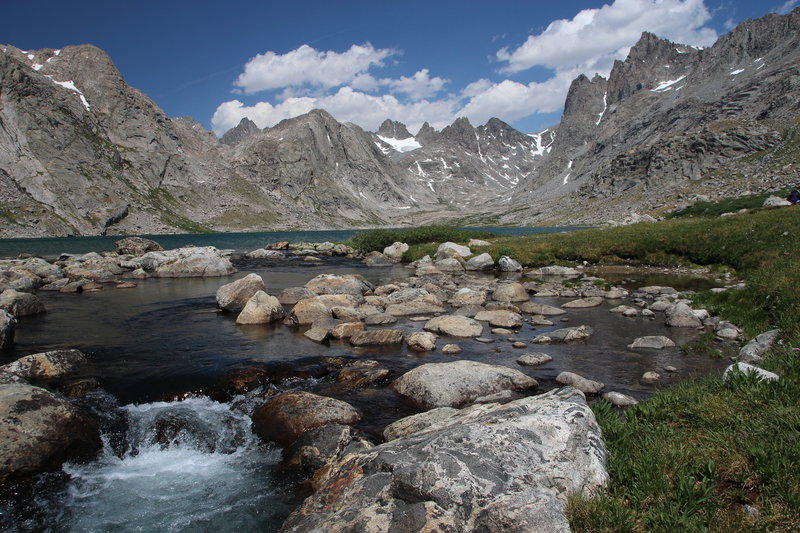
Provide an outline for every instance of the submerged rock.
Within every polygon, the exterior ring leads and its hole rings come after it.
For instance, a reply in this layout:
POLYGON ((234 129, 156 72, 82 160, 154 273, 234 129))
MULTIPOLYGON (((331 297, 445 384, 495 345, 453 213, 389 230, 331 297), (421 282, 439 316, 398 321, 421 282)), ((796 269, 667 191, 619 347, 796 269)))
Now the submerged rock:
POLYGON ((539 532, 570 531, 565 512, 567 497, 578 494, 588 497, 607 483, 606 453, 597 423, 582 394, 574 388, 565 388, 504 404, 475 405, 433 424, 423 430, 344 458, 330 469, 318 485, 319 489, 291 514, 281 527, 284 532, 319 531, 370 531, 376 533, 403 531, 496 531, 539 532))
POLYGON ((582 326, 558 329, 535 337, 532 342, 539 344, 561 343, 578 342, 588 339, 594 332, 593 328, 587 325, 580 325, 582 326))
POLYGON ((424 409, 447 406, 456 407, 469 403, 477 398, 505 390, 526 390, 538 386, 536 380, 516 370, 501 366, 463 360, 447 363, 431 363, 422 365, 406 373, 395 381, 394 388, 400 394, 410 398, 424 409))

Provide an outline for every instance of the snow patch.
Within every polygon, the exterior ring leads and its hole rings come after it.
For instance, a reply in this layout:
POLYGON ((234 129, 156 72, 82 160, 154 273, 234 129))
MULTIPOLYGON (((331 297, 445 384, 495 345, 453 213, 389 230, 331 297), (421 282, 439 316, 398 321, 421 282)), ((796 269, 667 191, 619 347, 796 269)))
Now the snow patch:
POLYGON ((80 99, 86 110, 90 110, 90 105, 83 94, 75 85, 73 81, 55 81, 52 77, 48 76, 54 83, 67 89, 77 93, 80 99))
POLYGON ((733 76, 740 74, 742 71, 743 73, 745 69, 738 69, 730 72, 730 75, 733 76))
POLYGON ((566 185, 568 182, 568 180, 571 175, 571 173, 567 173, 563 180, 563 185, 566 185))
POLYGON ((604 106, 602 111, 598 114, 598 118, 595 125, 599 125, 607 109, 607 92, 605 92, 603 98, 603 104, 604 106))
POLYGON ((651 90, 651 92, 665 92, 672 89, 672 85, 676 84, 685 78, 685 75, 673 80, 665 81, 661 82, 658 86, 651 90))
POLYGON ((42 64, 34 63, 32 66, 33 70, 38 71, 44 66, 42 64))
POLYGON ((59 54, 60 56, 61 51, 59 48, 58 50, 54 50, 54 55, 58 56, 59 54))
POLYGON ((571 160, 568 162, 567 169, 572 169, 572 167, 574 162, 575 161, 571 160))
POLYGON ((27 57, 30 60, 34 60, 35 58, 34 54, 28 54, 27 57))
POLYGON ((417 142, 413 136, 409 138, 400 140, 392 138, 383 137, 378 135, 377 137, 383 142, 392 147, 395 151, 402 152, 408 152, 416 149, 421 148, 421 144, 417 142))

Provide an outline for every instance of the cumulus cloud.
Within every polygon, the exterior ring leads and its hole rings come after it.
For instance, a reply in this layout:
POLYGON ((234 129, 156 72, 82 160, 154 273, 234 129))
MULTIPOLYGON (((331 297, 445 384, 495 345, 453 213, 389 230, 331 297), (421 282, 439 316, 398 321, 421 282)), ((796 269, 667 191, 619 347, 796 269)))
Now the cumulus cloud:
POLYGON ((613 4, 594 9, 582 10, 570 20, 555 20, 541 34, 529 36, 525 43, 513 50, 504 48, 497 52, 496 58, 506 64, 502 70, 506 72, 518 72, 536 66, 544 66, 555 70, 582 65, 602 71, 607 70, 615 59, 624 58, 632 45, 636 42, 643 31, 649 31, 663 38, 687 44, 706 46, 713 44, 717 37, 716 31, 703 25, 711 19, 711 15, 702 0, 615 0, 613 4))
POLYGON ((411 77, 407 77, 403 76, 398 79, 386 79, 382 80, 383 84, 388 86, 393 92, 407 94, 412 100, 419 100, 433 96, 441 91, 448 80, 438 77, 431 78, 428 69, 422 69, 417 72, 411 77))
POLYGON ((237 79, 234 85, 242 89, 244 93, 249 94, 261 91, 286 87, 308 85, 329 88, 347 84, 365 73, 373 66, 381 66, 386 58, 398 53, 391 49, 377 49, 368 43, 363 45, 352 45, 349 50, 342 53, 331 51, 319 51, 307 45, 303 45, 285 54, 277 54, 271 51, 256 56, 247 62, 243 72, 237 79))

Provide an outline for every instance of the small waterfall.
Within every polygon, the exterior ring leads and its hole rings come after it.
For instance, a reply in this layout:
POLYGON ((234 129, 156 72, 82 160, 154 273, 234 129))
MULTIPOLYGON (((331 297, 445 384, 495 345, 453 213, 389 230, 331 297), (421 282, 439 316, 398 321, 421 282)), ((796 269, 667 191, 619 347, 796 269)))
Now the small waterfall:
POLYGON ((274 469, 280 460, 280 450, 260 441, 251 431, 251 420, 244 402, 236 404, 219 403, 204 397, 193 397, 177 402, 161 402, 109 408, 109 400, 93 409, 104 418, 104 451, 91 463, 65 465, 64 470, 69 477, 63 489, 48 497, 37 506, 47 522, 49 531, 100 532, 132 532, 275 531, 288 513, 287 500, 288 484, 275 477, 274 469))

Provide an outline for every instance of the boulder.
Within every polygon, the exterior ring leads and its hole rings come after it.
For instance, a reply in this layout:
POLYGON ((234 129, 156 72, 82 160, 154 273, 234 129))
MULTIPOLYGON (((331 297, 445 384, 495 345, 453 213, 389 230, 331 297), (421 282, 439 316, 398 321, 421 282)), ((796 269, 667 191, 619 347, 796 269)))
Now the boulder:
MULTIPOLYGON (((418 287, 411 287, 407 288, 398 288, 386 294, 384 300, 387 305, 402 303, 418 300, 423 300, 438 304, 438 300, 431 300, 431 295, 426 289, 418 287)), ((389 288, 385 286, 385 290, 389 290, 389 288)))
POLYGON ((84 412, 70 403, 43 389, 22 383, 0 384, 0 480, 0 484, 30 477, 41 472, 58 470, 64 461, 88 460, 101 449, 102 444, 97 423, 84 412))
POLYGON ((284 317, 284 310, 277 298, 266 293, 262 290, 259 290, 249 299, 242 310, 237 317, 236 323, 245 325, 250 324, 264 324, 278 321, 284 317))
POLYGON ((362 298, 363 294, 372 288, 360 275, 354 274, 339 275, 329 274, 321 274, 306 283, 305 287, 318 294, 347 294, 362 298))
POLYGON ((644 348, 653 349, 663 349, 667 347, 674 347, 675 345, 674 341, 664 336, 644 336, 635 339, 632 343, 627 346, 630 349, 644 348))
POLYGON ((607 483, 606 452, 598 425, 582 394, 574 388, 565 388, 503 404, 476 405, 433 423, 425 429, 345 458, 331 468, 317 486, 318 490, 287 518, 282 527, 285 533, 308 531, 368 531, 375 533, 406 531, 511 531, 539 533, 570 531, 565 512, 568 498, 574 495, 591 496, 607 483))
POLYGON ((314 485, 313 480, 315 473, 335 462, 341 455, 366 450, 372 447, 369 443, 354 435, 352 428, 348 426, 339 424, 331 424, 312 429, 304 433, 289 447, 283 452, 284 459, 282 466, 299 472, 302 478, 311 478, 313 489, 314 485))
POLYGON ((520 283, 513 282, 515 283, 500 283, 495 289, 492 295, 493 300, 503 302, 525 302, 529 300, 528 294, 523 285, 520 283))
POLYGON ((393 266, 397 261, 377 251, 374 251, 367 254, 362 262, 368 267, 388 267, 393 266))
POLYGON ((141 256, 148 252, 163 251, 163 247, 158 243, 152 240, 139 237, 127 237, 115 242, 116 250, 118 254, 122 255, 141 256))
POLYGON ((356 423, 361 417, 358 411, 346 402, 302 391, 293 391, 280 394, 272 398, 253 412, 253 428, 256 434, 266 441, 274 441, 283 446, 291 444, 301 435, 309 430, 331 424, 338 424, 349 425, 356 423))
POLYGON ((486 253, 482 253, 469 259, 466 263, 465 268, 468 271, 479 271, 492 270, 496 264, 490 254, 486 253))
POLYGON ((483 311, 476 314, 474 318, 475 320, 488 322, 491 326, 501 328, 518 328, 522 326, 522 317, 517 313, 511 311, 501 310, 494 310, 490 311, 483 311))
POLYGON ((542 352, 530 352, 522 355, 517 359, 517 363, 524 366, 536 366, 541 365, 550 361, 553 359, 550 355, 542 352))
POLYGON ((324 327, 317 327, 313 326, 303 333, 305 337, 315 342, 322 343, 328 339, 329 335, 329 329, 324 327))
POLYGON ((792 203, 785 199, 772 195, 765 199, 762 205, 764 207, 792 206, 792 203))
POLYGON ((464 316, 456 315, 445 315, 443 316, 435 317, 427 321, 423 327, 424 330, 435 333, 457 337, 477 337, 481 335, 483 331, 483 326, 478 322, 473 319, 464 316))
POLYGON ((482 396, 506 390, 527 390, 538 386, 536 380, 514 369, 472 361, 461 360, 447 363, 430 363, 419 366, 404 374, 394 382, 394 388, 400 394, 409 398, 424 409, 447 406, 458 407, 469 403, 482 396))
POLYGON ((207 277, 226 276, 232 274, 236 271, 228 258, 223 256, 217 248, 210 246, 206 247, 189 247, 163 251, 148 252, 139 259, 143 269, 152 276, 173 278, 178 277, 207 277))
POLYGON ((492 243, 488 241, 479 239, 471 239, 468 243, 468 247, 478 247, 491 246, 492 243))
POLYGON ((519 307, 520 311, 527 314, 547 316, 554 316, 566 314, 565 310, 552 306, 530 301, 520 304, 519 307))
POLYGON ((685 327, 698 328, 703 326, 702 321, 687 304, 680 302, 666 309, 666 325, 672 327, 685 327))
POLYGON ((606 386, 601 382, 591 380, 572 372, 561 372, 556 378, 556 382, 561 385, 570 386, 574 387, 582 392, 586 394, 596 394, 606 386))
POLYGON ((619 407, 628 407, 636 405, 639 403, 636 399, 630 396, 614 391, 610 391, 602 394, 602 398, 604 399, 613 405, 619 407))
POLYGON ((336 339, 342 339, 349 338, 365 330, 365 326, 363 322, 358 321, 356 322, 344 322, 333 327, 330 331, 330 336, 336 339))
POLYGON ((449 302, 453 307, 458 308, 469 306, 482 306, 486 301, 486 297, 483 292, 469 288, 461 288, 453 295, 449 302))
POLYGON ((441 352, 446 355, 456 355, 462 352, 464 350, 456 344, 447 344, 442 347, 441 352))
POLYGON ((442 259, 448 257, 452 257, 454 253, 465 259, 473 254, 472 253, 469 247, 450 242, 444 242, 438 246, 436 254, 436 259, 442 259))
POLYGON ((778 375, 772 372, 770 372, 759 367, 743 362, 738 362, 727 367, 723 374, 723 380, 725 381, 729 380, 731 375, 737 373, 741 373, 745 375, 755 374, 760 380, 767 381, 775 381, 779 379, 778 375))
POLYGON ((581 325, 581 326, 558 329, 542 335, 538 335, 531 341, 538 344, 562 343, 579 342, 588 339, 594 332, 593 328, 587 325, 581 325))
POLYGON ((368 330, 357 333, 350 338, 350 343, 354 346, 389 345, 392 344, 400 344, 403 340, 403 332, 395 329, 381 329, 377 330, 368 330))
POLYGON ((15 332, 17 322, 14 316, 4 310, 0 310, 0 350, 10 349, 14 342, 15 332))
POLYGON ((435 350, 437 337, 435 334, 428 332, 416 332, 406 336, 405 340, 410 350, 420 352, 435 350))
POLYGON ((372 360, 357 360, 349 363, 341 369, 337 377, 337 384, 344 387, 353 389, 381 381, 387 378, 389 374, 389 370, 376 361, 372 360))
POLYGON ((426 430, 433 425, 448 419, 459 413, 459 410, 451 407, 439 407, 400 419, 388 425, 383 432, 383 436, 387 442, 408 436, 415 433, 426 430))
POLYGON ((25 381, 46 381, 60 379, 76 372, 87 360, 86 355, 75 349, 57 350, 33 354, 22 357, 8 364, 0 366, 0 375, 12 375, 20 378, 25 381))
POLYGON ((658 382, 661 378, 660 374, 654 371, 649 371, 644 373, 640 379, 641 383, 646 384, 653 384, 658 382))
POLYGON ((251 273, 240 279, 222 286, 216 291, 216 299, 218 307, 226 311, 233 312, 241 311, 252 297, 259 291, 266 292, 266 287, 262 278, 257 274, 251 273))
POLYGON ((403 254, 409 249, 409 245, 405 243, 401 242, 395 242, 391 245, 383 249, 383 254, 389 258, 398 260, 402 258, 403 254))
POLYGON ((780 335, 780 330, 770 330, 757 336, 740 349, 739 354, 740 360, 745 363, 752 363, 761 361, 763 357, 772 347, 780 335))
POLYGON ((561 308, 571 309, 575 309, 588 308, 600 306, 604 302, 604 298, 600 296, 593 297, 581 298, 562 304, 561 308))
POLYGON ((247 253, 245 256, 251 259, 274 259, 279 260, 286 259, 286 254, 278 250, 269 250, 262 248, 260 248, 247 253))
POLYGON ((466 263, 462 264, 463 260, 459 260, 455 258, 443 258, 445 259, 437 260, 434 264, 434 268, 435 268, 442 272, 464 272, 466 263))
POLYGON ((444 313, 446 310, 441 305, 425 300, 415 300, 413 301, 387 305, 385 312, 390 315, 395 316, 428 315, 444 313))
POLYGON ((38 298, 34 294, 23 292, 19 292, 13 289, 6 289, 0 295, 0 309, 1 309, 16 317, 28 316, 43 313, 45 312, 45 307, 38 298))
POLYGON ((316 297, 316 293, 305 287, 289 287, 282 290, 277 297, 279 301, 282 305, 294 305, 298 302, 303 299, 316 297))
POLYGON ((522 271, 522 267, 520 263, 512 258, 506 256, 502 256, 498 261, 498 269, 502 272, 518 272, 522 271))
POLYGON ((372 315, 365 317, 364 322, 365 325, 384 325, 396 323, 397 319, 395 316, 385 313, 377 313, 372 315))

